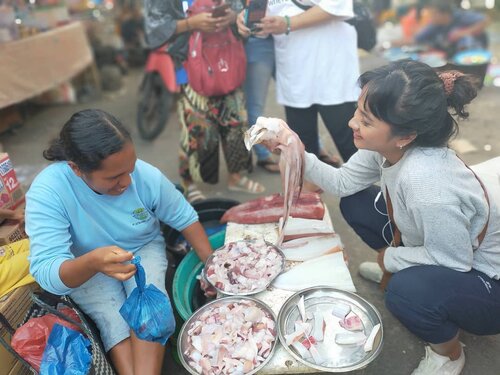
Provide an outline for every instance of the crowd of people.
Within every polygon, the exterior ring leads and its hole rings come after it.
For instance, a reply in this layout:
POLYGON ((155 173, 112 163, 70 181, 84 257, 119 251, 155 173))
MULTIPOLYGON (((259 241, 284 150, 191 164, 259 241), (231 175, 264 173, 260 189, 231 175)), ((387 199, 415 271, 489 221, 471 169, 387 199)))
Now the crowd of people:
MULTIPOLYGON (((94 108, 77 112, 63 126, 59 135, 44 152, 44 157, 53 163, 38 175, 27 192, 26 229, 28 234, 30 273, 43 289, 58 295, 68 294, 97 325, 106 351, 119 374, 160 374, 165 349, 161 343, 139 340, 119 313, 121 307, 134 288, 132 258, 140 256, 149 281, 165 294, 167 260, 160 226, 162 222, 181 232, 204 262, 213 251, 191 202, 206 198, 197 186, 198 182, 217 183, 219 172, 219 143, 221 143, 229 174, 228 189, 253 194, 264 194, 265 186, 247 177, 252 168, 252 158, 244 144, 243 133, 264 111, 270 81, 275 78, 278 103, 284 107, 289 131, 296 133, 304 144, 306 189, 317 189, 341 197, 340 209, 346 221, 367 245, 378 252, 377 263, 363 263, 359 270, 362 277, 383 285, 387 309, 412 333, 428 344, 425 357, 412 374, 461 374, 466 359, 459 337, 460 329, 478 335, 500 334, 500 212, 494 200, 487 198, 493 193, 447 144, 458 130, 456 118, 468 118, 466 107, 478 94, 472 78, 457 71, 438 72, 423 63, 406 59, 360 74, 355 27, 343 21, 354 16, 352 1, 322 1, 303 8, 294 1, 269 1, 266 15, 252 31, 246 26, 242 2, 233 0, 223 15, 215 17, 208 11, 188 16, 191 0, 145 0, 145 37, 152 49, 166 43, 177 67, 176 73, 181 90, 177 108, 182 128, 179 151, 179 174, 185 191, 184 196, 161 171, 137 157, 131 136, 121 121, 109 113, 94 108), (188 51, 188 38, 193 31, 213 32, 232 27, 246 40, 247 74, 242 87, 224 95, 206 96, 193 90, 183 67, 188 51), (318 114, 322 119, 344 163, 332 159, 322 147, 318 134, 318 114)), ((441 32, 454 33, 458 49, 472 37, 478 43, 488 19, 461 15, 433 5, 427 9, 447 14, 452 26, 436 26, 437 15, 413 39, 418 42, 441 32), (454 27, 461 21, 468 29, 454 27)), ((279 172, 276 156, 265 145, 255 149, 258 166, 273 174, 279 172)), ((26 265, 26 241, 19 253, 26 265)))

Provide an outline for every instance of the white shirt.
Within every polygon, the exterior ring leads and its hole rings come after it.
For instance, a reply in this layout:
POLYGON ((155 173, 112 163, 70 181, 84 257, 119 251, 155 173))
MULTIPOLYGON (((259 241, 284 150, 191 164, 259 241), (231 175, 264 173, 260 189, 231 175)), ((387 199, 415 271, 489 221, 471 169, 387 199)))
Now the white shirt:
MULTIPOLYGON (((277 101, 282 105, 298 108, 307 108, 314 104, 329 105, 339 104, 357 100, 360 92, 357 82, 359 75, 359 64, 357 50, 357 35, 354 27, 341 20, 336 19, 322 24, 294 31, 289 34, 274 35, 275 44, 277 101)), ((314 0, 323 10, 331 14, 347 19, 353 16, 353 7, 352 0, 314 0)), ((269 0, 267 16, 292 16, 305 12, 290 0, 269 0)))

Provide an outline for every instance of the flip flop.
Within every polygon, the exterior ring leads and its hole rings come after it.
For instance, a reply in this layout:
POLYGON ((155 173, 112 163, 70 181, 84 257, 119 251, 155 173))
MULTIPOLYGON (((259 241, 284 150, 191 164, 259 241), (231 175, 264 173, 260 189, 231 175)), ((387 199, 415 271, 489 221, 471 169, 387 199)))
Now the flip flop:
POLYGON ((269 159, 262 160, 258 160, 256 164, 266 170, 267 172, 272 173, 280 173, 279 166, 278 162, 268 158, 269 159))
POLYGON ((258 182, 251 180, 248 177, 244 176, 239 179, 237 183, 233 185, 228 185, 228 189, 231 191, 242 192, 252 194, 259 194, 264 192, 265 191, 265 187, 261 184, 258 182))

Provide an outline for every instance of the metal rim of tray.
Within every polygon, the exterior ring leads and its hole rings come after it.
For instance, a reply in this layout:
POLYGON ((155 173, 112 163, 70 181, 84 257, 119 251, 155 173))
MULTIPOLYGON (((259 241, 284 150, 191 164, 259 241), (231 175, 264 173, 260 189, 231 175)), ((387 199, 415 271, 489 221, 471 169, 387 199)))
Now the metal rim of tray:
POLYGON ((215 252, 220 250, 224 248, 230 244, 238 242, 253 243, 262 242, 258 240, 240 240, 236 241, 230 242, 215 250, 208 258, 202 271, 203 277, 207 280, 210 285, 216 289, 218 293, 228 296, 247 296, 257 294, 267 289, 277 276, 278 276, 284 271, 286 262, 285 256, 281 249, 277 246, 267 241, 263 241, 266 245, 272 247, 274 251, 276 251, 281 258, 281 266, 279 271, 274 277, 269 279, 267 284, 262 287, 251 291, 243 292, 229 292, 221 289, 215 286, 208 278, 206 274, 207 265, 211 263, 215 255, 215 252))
MULTIPOLYGON (((309 367, 326 372, 347 372, 362 369, 378 357, 381 352, 383 344, 383 328, 381 315, 376 308, 372 304, 356 294, 327 286, 320 286, 303 289, 297 292, 288 298, 281 308, 278 314, 278 320, 277 327, 279 339, 282 345, 289 354, 298 361, 309 367), (373 326, 380 323, 380 330, 374 342, 373 350, 367 353, 367 356, 361 361, 348 366, 336 367, 327 367, 315 364, 304 359, 288 346, 284 337, 284 324, 289 313, 295 309, 296 303, 300 298, 300 296, 310 294, 322 291, 327 291, 342 295, 351 300, 350 304, 355 303, 364 308, 371 311, 375 318, 375 323, 372 322, 373 326)), ((332 296, 334 299, 339 297, 332 296)))
MULTIPOLYGON (((278 323, 276 315, 268 305, 261 301, 255 298, 246 296, 230 296, 217 299, 203 306, 193 313, 193 314, 183 325, 179 333, 177 344, 178 351, 180 360, 185 369, 192 375, 199 375, 187 362, 184 356, 184 352, 186 349, 185 345, 187 345, 188 331, 191 325, 202 313, 211 308, 218 307, 214 305, 222 305, 235 302, 249 301, 254 303, 274 320, 276 326, 278 323)), ((275 351, 278 341, 278 335, 276 334, 269 353, 262 363, 251 371, 244 375, 250 375, 254 374, 263 368, 272 357, 275 351)))

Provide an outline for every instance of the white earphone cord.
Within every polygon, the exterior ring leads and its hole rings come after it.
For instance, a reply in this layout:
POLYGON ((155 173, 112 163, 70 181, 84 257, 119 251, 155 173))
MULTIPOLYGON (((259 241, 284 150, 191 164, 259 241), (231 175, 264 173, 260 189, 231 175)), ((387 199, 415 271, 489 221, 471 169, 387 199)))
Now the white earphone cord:
MULTIPOLYGON (((385 235, 385 230, 388 225, 389 225, 389 227, 392 238, 394 238, 394 235, 391 223, 390 218, 389 219, 382 229, 382 237, 388 246, 392 246, 391 245, 392 240, 388 241, 385 235)), ((375 198, 373 205, 375 210, 381 215, 389 217, 389 215, 380 211, 377 207, 376 205, 382 193, 382 191, 380 191, 375 198)))

